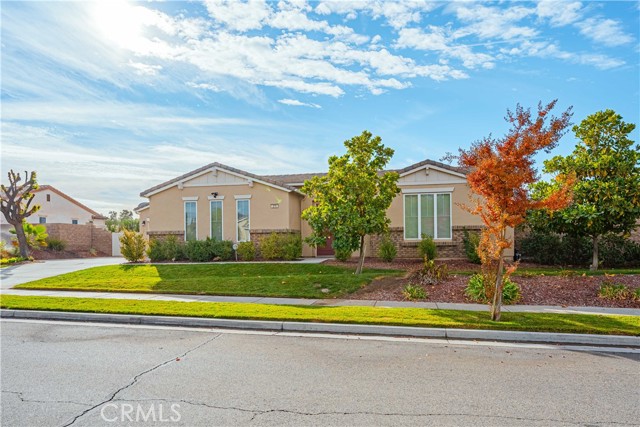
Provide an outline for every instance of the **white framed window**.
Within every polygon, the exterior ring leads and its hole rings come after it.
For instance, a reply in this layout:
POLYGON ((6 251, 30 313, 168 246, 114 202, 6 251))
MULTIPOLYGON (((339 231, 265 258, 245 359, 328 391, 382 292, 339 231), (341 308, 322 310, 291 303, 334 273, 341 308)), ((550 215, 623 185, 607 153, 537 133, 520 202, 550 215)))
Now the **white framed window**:
POLYGON ((236 241, 241 242, 246 241, 250 241, 250 199, 236 199, 236 241))
POLYGON ((223 204, 222 200, 210 200, 210 237, 219 241, 223 240, 223 204))
POLYGON ((72 224, 77 225, 79 223, 78 220, 79 219, 72 219, 71 222, 72 224))
POLYGON ((197 201, 184 201, 184 222, 185 232, 184 237, 185 241, 197 240, 197 201))
POLYGON ((423 234, 431 237, 435 239, 452 239, 451 200, 451 193, 425 193, 420 194, 404 194, 404 240, 420 240, 423 234))
POLYGON ((44 216, 39 216, 39 224, 45 224, 46 222, 46 217, 44 216))

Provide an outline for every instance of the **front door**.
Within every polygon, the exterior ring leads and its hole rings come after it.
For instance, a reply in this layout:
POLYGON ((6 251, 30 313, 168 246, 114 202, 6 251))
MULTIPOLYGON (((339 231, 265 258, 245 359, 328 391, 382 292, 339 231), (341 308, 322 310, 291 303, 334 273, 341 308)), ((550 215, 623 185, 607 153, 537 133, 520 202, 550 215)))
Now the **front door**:
POLYGON ((330 235, 326 238, 326 242, 324 246, 318 246, 317 249, 317 256, 333 256, 334 254, 334 250, 332 245, 333 241, 333 237, 334 236, 330 235))

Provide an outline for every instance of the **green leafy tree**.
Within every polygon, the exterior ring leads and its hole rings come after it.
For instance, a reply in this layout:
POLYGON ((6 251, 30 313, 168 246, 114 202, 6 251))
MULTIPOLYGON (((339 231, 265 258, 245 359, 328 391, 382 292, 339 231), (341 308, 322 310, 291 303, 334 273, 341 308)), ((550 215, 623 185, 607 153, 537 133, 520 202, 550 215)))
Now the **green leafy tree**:
MULTIPOLYGON (((534 230, 566 234, 573 237, 586 236, 592 240, 592 269, 597 271, 599 263, 599 243, 602 237, 608 233, 623 234, 630 232, 635 228, 640 217, 640 145, 636 145, 628 136, 635 128, 635 124, 624 122, 621 116, 609 109, 590 115, 572 129, 580 141, 569 156, 557 156, 545 162, 544 171, 548 173, 575 174, 576 179, 572 203, 566 208, 556 212, 550 212, 546 210, 530 212, 528 222, 534 230)), ((556 182, 542 182, 533 187, 534 196, 540 199, 545 197, 557 187, 556 182)))
POLYGON ((400 191, 397 186, 398 174, 394 172, 380 173, 394 154, 394 150, 383 146, 380 136, 372 137, 371 133, 365 130, 362 134, 344 142, 348 152, 341 156, 330 156, 329 161, 329 170, 326 176, 317 176, 305 182, 302 191, 313 200, 314 204, 303 212, 302 218, 308 222, 313 231, 307 242, 314 246, 326 244, 326 237, 331 233, 334 237, 333 246, 336 252, 352 252, 359 249, 360 253, 356 274, 362 273, 365 256, 365 235, 387 233, 389 221, 385 214, 393 199, 400 191))
POLYGON ((35 194, 32 192, 38 188, 36 173, 31 171, 30 175, 26 170, 24 176, 25 182, 21 184, 22 178, 20 174, 11 170, 8 172, 9 186, 1 185, 0 202, 0 210, 5 217, 8 223, 15 227, 17 239, 21 258, 29 258, 29 245, 26 236, 24 232, 23 221, 41 208, 37 205, 31 205, 35 194))
POLYGON ((108 231, 115 232, 119 232, 124 230, 133 231, 139 231, 139 220, 133 217, 133 212, 129 210, 124 209, 119 213, 115 211, 109 211, 108 218, 105 222, 108 231))

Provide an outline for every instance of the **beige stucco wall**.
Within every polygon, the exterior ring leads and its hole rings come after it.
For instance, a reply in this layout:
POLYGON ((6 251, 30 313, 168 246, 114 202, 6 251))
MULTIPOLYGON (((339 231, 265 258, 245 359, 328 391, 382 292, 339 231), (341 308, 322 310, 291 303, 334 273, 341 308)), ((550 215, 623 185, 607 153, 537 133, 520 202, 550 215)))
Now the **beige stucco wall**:
POLYGON ((204 239, 210 235, 210 200, 222 200, 223 210, 223 239, 236 241, 236 196, 250 196, 250 230, 300 230, 300 200, 302 196, 259 183, 254 182, 252 187, 247 184, 233 185, 185 187, 181 189, 175 186, 149 197, 149 207, 140 212, 140 220, 146 222, 142 229, 146 233, 153 231, 179 231, 184 232, 184 198, 197 198, 197 239, 204 239), (212 192, 218 192, 217 198, 209 199, 212 192), (273 209, 271 205, 279 205, 273 209))

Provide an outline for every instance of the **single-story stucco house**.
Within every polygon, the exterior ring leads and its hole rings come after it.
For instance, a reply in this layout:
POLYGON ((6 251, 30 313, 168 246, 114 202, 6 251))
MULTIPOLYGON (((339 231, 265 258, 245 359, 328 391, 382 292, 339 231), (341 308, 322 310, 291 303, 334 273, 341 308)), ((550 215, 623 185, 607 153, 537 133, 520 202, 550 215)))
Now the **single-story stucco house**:
MULTIPOLYGON (((259 249, 261 239, 274 232, 300 234, 303 239, 311 234, 310 226, 301 219, 301 213, 312 203, 300 190, 305 180, 320 174, 258 175, 218 163, 212 163, 145 190, 139 195, 149 200, 134 209, 140 215, 141 231, 149 238, 163 238, 173 234, 181 240, 205 239, 209 237, 234 241, 253 241, 259 249)), ((480 219, 461 208, 458 204, 468 204, 470 192, 464 170, 434 161, 426 160, 396 171, 400 176, 398 185, 401 190, 386 213, 391 220, 390 229, 391 238, 397 247, 399 258, 417 258, 417 246, 422 234, 434 236, 440 258, 464 258, 463 236, 464 230, 477 231, 482 227, 480 219)), ((304 245, 303 256, 333 255, 330 239, 325 247, 314 248, 304 245)), ((366 244, 368 256, 377 255, 380 236, 369 236, 366 244)), ((512 256, 512 249, 504 255, 512 256)))

